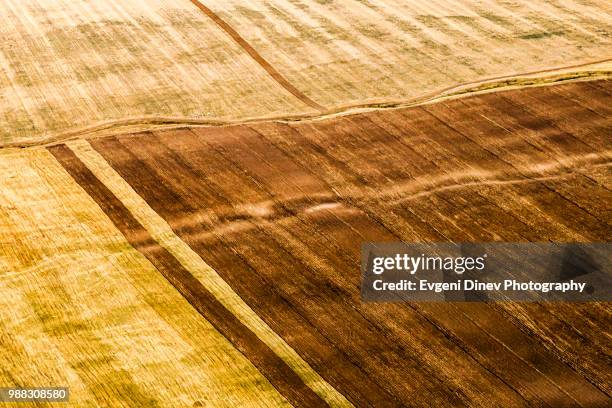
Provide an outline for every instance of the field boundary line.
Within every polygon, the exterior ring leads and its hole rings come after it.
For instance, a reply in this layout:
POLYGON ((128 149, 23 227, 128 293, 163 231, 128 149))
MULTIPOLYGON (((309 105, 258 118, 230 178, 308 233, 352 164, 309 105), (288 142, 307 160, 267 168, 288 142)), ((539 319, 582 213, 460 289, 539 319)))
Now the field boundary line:
POLYGON ((456 96, 461 97, 475 95, 479 93, 501 91, 508 89, 534 87, 552 85, 561 82, 567 82, 581 80, 585 81, 608 80, 612 75, 612 65, 606 69, 563 72, 553 76, 537 76, 539 75, 557 71, 588 66, 603 63, 612 62, 612 58, 603 60, 565 67, 509 75, 505 76, 486 78, 474 81, 457 84, 423 94, 413 99, 387 99, 373 100, 361 103, 342 105, 335 107, 333 111, 328 111, 328 114, 332 114, 336 111, 340 112, 353 109, 377 107, 381 108, 407 106, 431 103, 443 99, 456 96))
POLYGON ((437 93, 432 97, 379 102, 352 105, 317 114, 278 115, 246 118, 235 120, 195 117, 165 116, 152 115, 109 120, 44 137, 36 138, 40 140, 0 143, 0 148, 19 148, 35 146, 50 146, 81 138, 85 139, 149 131, 175 129, 187 127, 215 127, 268 122, 289 123, 324 120, 336 117, 357 115, 364 112, 407 108, 435 103, 446 100, 462 98, 488 93, 517 89, 547 86, 553 86, 557 84, 582 81, 603 81, 612 79, 612 70, 606 71, 589 71, 578 73, 570 73, 568 77, 564 76, 522 78, 517 78, 515 83, 501 82, 482 82, 482 85, 487 85, 487 89, 473 88, 465 88, 464 84, 442 94, 437 93))
POLYGON ((125 206, 91 171, 66 144, 51 147, 47 149, 73 179, 96 203, 115 226, 125 237, 131 246, 142 254, 196 311, 230 342, 237 351, 244 355, 278 392, 293 406, 317 407, 328 406, 323 399, 304 383, 300 377, 253 332, 234 315, 165 248, 160 245, 125 206))
POLYGON ((242 48, 280 85, 305 104, 321 112, 325 112, 326 108, 316 102, 299 90, 290 82, 275 68, 256 50, 230 25, 217 14, 198 0, 189 0, 193 4, 212 20, 224 31, 242 48))
POLYGON ((181 239, 174 232, 164 219, 155 212, 148 204, 112 167, 86 140, 78 140, 65 144, 83 163, 117 198, 158 243, 177 259, 220 303, 263 342, 302 379, 304 383, 332 407, 353 406, 349 401, 326 381, 305 361, 247 305, 223 278, 181 239))

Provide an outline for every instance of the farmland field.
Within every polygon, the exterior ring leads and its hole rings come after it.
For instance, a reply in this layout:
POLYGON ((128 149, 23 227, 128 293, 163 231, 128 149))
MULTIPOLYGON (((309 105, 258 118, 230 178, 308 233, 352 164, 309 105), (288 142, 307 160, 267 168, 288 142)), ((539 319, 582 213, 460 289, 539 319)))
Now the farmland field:
POLYGON ((68 0, 7 0, 0 3, 0 17, 7 23, 0 26, 0 103, 7 107, 1 111, 0 145, 30 144, 68 136, 79 136, 93 129, 149 128, 159 123, 235 121, 257 118, 310 115, 364 104, 411 100, 465 83, 544 70, 576 66, 565 70, 567 75, 601 75, 610 72, 610 32, 612 11, 606 1, 513 2, 439 1, 424 5, 395 1, 348 2, 338 1, 291 1, 253 2, 168 0, 79 1, 68 0))
POLYGON ((562 1, 534 2, 529 0, 484 2, 475 0, 412 2, 397 0, 374 0, 346 2, 336 0, 303 2, 286 0, 251 2, 247 8, 240 0, 230 0, 213 4, 211 8, 232 27, 242 27, 241 35, 258 50, 263 57, 282 72, 291 83, 304 84, 302 92, 324 106, 331 107, 389 99, 411 98, 446 87, 487 78, 521 73, 568 65, 568 61, 593 61, 609 58, 612 9, 606 2, 590 1, 562 1))
POLYGON ((414 1, 275 0, 269 1, 128 0, 124 1, 6 0, 0 8, 0 190, 0 387, 69 386, 71 406, 150 407, 335 406, 605 407, 611 404, 610 302, 574 303, 364 303, 360 297, 360 246, 364 242, 609 242, 612 235, 612 55, 612 10, 606 1, 414 1))
MULTIPOLYGON (((45 160, 58 174, 49 188, 71 189, 85 196, 69 200, 81 204, 93 199, 105 216, 76 212, 89 228, 118 228, 112 232, 79 232, 87 237, 116 237, 116 247, 96 245, 117 258, 137 257, 151 272, 159 269, 158 284, 170 290, 163 275, 193 307, 231 341, 292 404, 315 395, 309 387, 303 394, 276 382, 278 366, 259 362, 251 352, 240 348, 240 336, 275 337, 261 345, 290 367, 307 367, 296 380, 314 376, 322 386, 316 394, 341 403, 342 396, 355 405, 386 405, 409 399, 466 405, 494 401, 498 405, 553 403, 569 396, 582 405, 604 404, 611 383, 605 362, 598 357, 607 353, 606 324, 610 311, 606 305, 452 304, 365 305, 359 302, 358 244, 362 241, 598 241, 608 239, 610 169, 607 142, 609 81, 585 82, 481 95, 413 108, 393 109, 294 124, 266 123, 219 128, 186 128, 76 141, 8 156, 39 169, 45 160), (226 326, 213 309, 221 307, 242 317, 241 330, 226 326), (215 282, 228 284, 224 289, 208 288, 215 282), (578 333, 584 324, 598 329, 578 333), (284 349, 274 348, 277 341, 287 342, 284 349), (295 352, 305 363, 290 361, 295 352), (484 397, 479 390, 485 387, 492 391, 484 397), (572 99, 579 95, 591 95, 590 99, 572 99)), ((67 267, 83 277, 52 282, 62 294, 91 280, 108 290, 103 267, 74 267, 77 260, 53 260, 39 274, 67 267)), ((117 323, 103 312, 99 325, 119 324, 150 305, 136 297, 132 313, 119 304, 112 307, 117 323)), ((135 266, 112 266, 125 279, 145 279, 142 270, 135 266)), ((77 324, 73 309, 66 306, 65 313, 54 318, 56 325, 77 324)), ((14 224, 29 237, 44 226, 24 227, 29 218, 23 214, 14 224)), ((9 253, 6 263, 37 252, 30 247, 9 253)), ((46 219, 57 226, 59 214, 49 213, 46 219)), ((36 300, 35 288, 20 288, 36 300)), ((134 379, 116 379, 129 383, 142 381, 137 372, 134 379)), ((60 329, 48 323, 52 339, 60 329)), ((79 339, 96 349, 93 338, 79 339)), ((270 402, 271 395, 250 395, 270 402)), ((51 243, 36 241, 49 252, 51 243)), ((96 259, 84 249, 83 259, 96 259)), ((74 237, 65 237, 66 242, 81 242, 74 237)), ((63 236, 51 235, 59 243, 63 236)))
POLYGON ((50 153, 43 149, 33 149, 26 152, 1 152, 0 238, 2 277, 1 339, 2 367, 0 378, 3 386, 69 384, 72 397, 80 405, 146 406, 152 403, 191 403, 201 399, 215 405, 260 404, 265 401, 283 404, 284 399, 249 362, 209 323, 201 318, 185 299, 171 287, 141 253, 136 251, 63 169, 50 153))

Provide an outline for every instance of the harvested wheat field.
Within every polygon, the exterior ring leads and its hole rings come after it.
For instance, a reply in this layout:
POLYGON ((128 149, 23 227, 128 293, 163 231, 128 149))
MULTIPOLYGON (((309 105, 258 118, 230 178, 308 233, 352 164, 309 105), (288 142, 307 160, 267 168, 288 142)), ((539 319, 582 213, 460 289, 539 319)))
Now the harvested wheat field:
POLYGON ((131 128, 145 129, 166 124, 231 122, 257 118, 314 115, 355 106, 423 99, 449 89, 499 78, 521 78, 541 72, 562 70, 565 76, 605 76, 611 72, 610 41, 612 10, 607 1, 497 1, 484 4, 473 0, 428 2, 376 1, 361 2, 331 1, 265 1, 133 0, 89 1, 77 0, 5 0, 0 5, 0 37, 0 102, 5 108, 0 111, 0 145, 25 145, 103 130, 127 133, 131 128))
POLYGON ((526 1, 283 1, 124 0, 120 1, 8 0, 0 2, 0 309, 0 406, 151 407, 405 407, 606 407, 612 404, 611 304, 607 302, 363 302, 361 296, 360 244, 367 242, 553 242, 608 243, 612 235, 612 7, 600 0, 526 1), (69 402, 3 402, 3 388, 68 387, 69 402))

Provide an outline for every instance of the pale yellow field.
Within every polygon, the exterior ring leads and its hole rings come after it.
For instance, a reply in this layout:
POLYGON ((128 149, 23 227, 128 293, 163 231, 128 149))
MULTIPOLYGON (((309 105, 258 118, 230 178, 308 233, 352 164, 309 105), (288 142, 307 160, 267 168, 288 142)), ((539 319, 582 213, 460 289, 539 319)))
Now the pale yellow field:
POLYGON ((286 402, 253 365, 204 319, 187 302, 138 251, 132 248, 95 203, 70 177, 48 151, 36 148, 24 150, 0 150, 0 308, 1 365, 0 380, 1 386, 70 386, 70 401, 75 406, 190 406, 199 400, 205 406, 283 406, 286 402))
POLYGON ((348 1, 336 0, 295 2, 290 0, 252 1, 205 1, 233 27, 239 27, 243 37, 292 82, 300 85, 303 92, 324 106, 334 106, 392 98, 414 98, 426 93, 457 84, 494 76, 510 75, 612 57, 612 4, 604 0, 580 1, 576 0, 562 1, 521 0, 511 1, 443 0, 423 1, 385 0, 348 1))
MULTIPOLYGON (((0 145, 23 145, 82 133, 85 127, 128 125, 133 129, 175 121, 240 120, 264 117, 278 117, 320 113, 284 88, 236 39, 188 0, 92 0, 7 0, 0 3, 0 106, 0 145)), ((611 8, 607 1, 493 1, 489 2, 438 0, 433 2, 316 0, 297 2, 286 0, 263 1, 209 0, 201 3, 219 16, 296 89, 328 111, 357 104, 416 98, 457 84, 611 58, 611 8)))
POLYGON ((114 0, 110 1, 56 0, 8 0, 0 2, 0 121, 0 143, 38 140, 42 137, 104 121, 153 116, 207 118, 231 118, 302 112, 311 110, 272 80, 267 73, 212 21, 186 0, 114 0))

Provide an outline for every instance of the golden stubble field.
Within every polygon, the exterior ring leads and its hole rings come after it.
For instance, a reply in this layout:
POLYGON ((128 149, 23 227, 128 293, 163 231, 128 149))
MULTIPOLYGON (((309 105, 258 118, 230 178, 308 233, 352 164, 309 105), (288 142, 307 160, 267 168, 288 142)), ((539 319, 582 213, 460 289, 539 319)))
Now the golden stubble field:
POLYGON ((82 189, 78 187, 48 151, 36 148, 25 151, 0 151, 0 291, 1 385, 6 386, 69 386, 74 406, 154 406, 160 403, 187 406, 199 401, 208 406, 263 405, 283 405, 287 402, 232 344, 197 313, 140 253, 134 249, 82 189))

